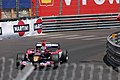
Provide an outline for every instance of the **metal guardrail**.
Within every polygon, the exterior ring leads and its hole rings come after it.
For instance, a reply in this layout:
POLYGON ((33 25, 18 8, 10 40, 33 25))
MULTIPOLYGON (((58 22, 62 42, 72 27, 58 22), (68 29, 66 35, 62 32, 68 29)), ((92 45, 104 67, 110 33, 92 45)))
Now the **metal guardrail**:
POLYGON ((120 22, 116 20, 118 19, 117 18, 118 14, 116 13, 112 13, 110 14, 96 14, 92 15, 94 14, 90 15, 92 14, 87 15, 89 14, 85 15, 80 15, 64 16, 58 16, 44 17, 42 18, 43 22, 43 32, 49 32, 58 31, 73 30, 89 29, 104 28, 118 27, 120 26, 120 22))
POLYGON ((120 70, 118 69, 120 66, 120 31, 118 32, 116 32, 108 36, 107 38, 106 49, 107 47, 106 53, 107 53, 104 57, 103 59, 105 63, 109 66, 112 66, 114 70, 115 68, 116 71, 120 70))

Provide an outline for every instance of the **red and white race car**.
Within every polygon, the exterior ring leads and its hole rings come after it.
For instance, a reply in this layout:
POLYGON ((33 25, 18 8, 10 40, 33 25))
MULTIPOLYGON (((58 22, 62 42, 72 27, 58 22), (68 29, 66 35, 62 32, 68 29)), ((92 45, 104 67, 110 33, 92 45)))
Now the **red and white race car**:
POLYGON ((68 60, 68 52, 67 50, 63 50, 60 48, 60 44, 58 43, 54 43, 42 41, 43 42, 39 42, 36 44, 36 48, 34 49, 29 49, 25 52, 27 53, 18 53, 16 59, 16 67, 22 69, 28 64, 33 64, 31 65, 35 66, 35 68, 47 66, 54 66, 52 67, 57 68, 59 64, 64 63, 66 63, 68 60), (45 46, 44 47, 44 48, 41 47, 45 46), (43 44, 44 42, 44 46, 43 44))

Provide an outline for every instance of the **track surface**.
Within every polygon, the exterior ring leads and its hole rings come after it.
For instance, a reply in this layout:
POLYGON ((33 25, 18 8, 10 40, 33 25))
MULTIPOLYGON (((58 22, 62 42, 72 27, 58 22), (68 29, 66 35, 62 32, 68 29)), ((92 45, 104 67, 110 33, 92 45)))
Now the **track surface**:
MULTIPOLYGON (((83 70, 82 67, 78 67, 78 64, 83 63, 87 66, 85 70, 84 77, 84 78, 80 80, 87 80, 89 79, 95 80, 99 79, 99 76, 95 73, 98 73, 100 68, 96 67, 99 65, 103 65, 103 67, 108 68, 104 63, 102 59, 103 59, 103 57, 106 53, 105 42, 106 44, 106 38, 109 34, 114 32, 119 31, 119 28, 115 28, 117 29, 104 29, 92 30, 74 31, 61 32, 45 33, 41 36, 37 36, 24 38, 8 40, 0 41, 0 57, 3 57, 3 55, 6 59, 5 64, 5 70, 3 78, 3 80, 9 80, 11 76, 14 78, 17 76, 18 70, 15 69, 14 64, 13 58, 15 58, 17 52, 24 52, 29 48, 34 48, 36 43, 42 39, 45 39, 50 42, 58 42, 61 44, 61 48, 63 49, 67 49, 69 53, 69 58, 70 58, 68 63, 69 65, 70 66, 66 69, 64 64, 59 68, 55 70, 51 70, 45 71, 45 75, 47 76, 43 76, 42 75, 43 74, 41 70, 40 72, 39 70, 37 78, 33 75, 37 74, 35 70, 30 77, 29 76, 28 80, 54 80, 55 78, 55 74, 57 74, 56 72, 58 72, 58 76, 56 75, 56 79, 59 80, 69 80, 73 78, 73 80, 78 80, 82 77, 79 75, 81 75, 80 71, 83 70), (94 69, 95 71, 93 73, 91 72, 94 76, 93 75, 93 79, 89 76, 91 75, 89 74, 92 68, 90 64, 92 64, 94 65, 94 69), (11 75, 10 76, 10 71, 13 74, 11 75), (67 75, 65 75, 65 73, 63 72, 67 72, 67 75), (71 63, 75 63, 74 65, 71 63), (74 74, 71 73, 75 73, 75 77, 74 74), (43 77, 41 79, 41 75, 43 77), (76 66, 77 63, 77 68, 76 66), (51 75, 48 74, 50 73, 51 75), (12 63, 13 61, 13 65, 12 63), (64 74, 65 76, 64 78, 64 74)), ((104 74, 107 75, 109 71, 106 68, 104 71, 103 78, 102 80, 107 80, 105 75, 104 74)), ((114 80, 117 80, 115 75, 117 74, 116 72, 113 76, 114 80)), ((0 71, 2 71, 2 67, 0 65, 0 71)), ((1 59, 0 58, 0 63, 3 63, 1 59)))

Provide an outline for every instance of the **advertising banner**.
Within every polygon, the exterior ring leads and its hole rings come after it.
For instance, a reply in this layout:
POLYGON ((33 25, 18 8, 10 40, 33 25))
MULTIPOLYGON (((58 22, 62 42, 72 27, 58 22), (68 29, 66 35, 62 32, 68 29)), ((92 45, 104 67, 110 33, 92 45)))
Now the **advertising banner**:
POLYGON ((13 25, 17 23, 17 21, 8 21, 6 22, 1 22, 0 25, 2 28, 2 37, 5 38, 9 39, 14 37, 14 38, 18 36, 19 35, 14 34, 13 25))
POLYGON ((42 33, 42 19, 40 18, 35 18, 37 19, 32 19, 28 20, 30 19, 25 20, 21 20, 16 23, 18 24, 13 25, 13 29, 15 34, 19 34, 19 36, 24 36, 22 37, 31 36, 38 35, 42 33))
MULTIPOLYGON (((38 5, 39 9, 38 7, 39 11, 38 9, 39 16, 53 16, 66 15, 70 15, 85 14, 91 14, 106 13, 115 13, 120 11, 120 7, 119 6, 120 0, 39 0, 39 7, 38 5)), ((32 9, 34 14, 36 14, 36 0, 32 0, 33 5, 34 5, 32 9)))
POLYGON ((42 19, 40 18, 35 18, 37 19, 33 19, 29 21, 30 25, 30 30, 29 34, 30 36, 41 35, 42 33, 42 19))
POLYGON ((42 19, 40 18, 33 18, 35 19, 31 19, 21 20, 23 19, 15 21, 0 22, 0 27, 1 25, 0 30, 0 39, 3 38, 1 39, 6 39, 17 38, 31 36, 37 35, 41 35, 42 33, 42 19))
POLYGON ((54 0, 39 0, 39 5, 42 6, 53 6, 54 4, 54 0))
POLYGON ((39 0, 39 15, 42 16, 58 16, 59 15, 60 5, 60 0, 39 0))
POLYGON ((24 21, 20 20, 18 23, 18 24, 13 25, 13 27, 14 33, 18 33, 20 35, 18 36, 23 36, 25 33, 26 32, 30 31, 29 30, 29 24, 25 24, 24 21))
POLYGON ((62 15, 77 15, 78 9, 78 0, 63 0, 62 3, 62 15))
POLYGON ((119 11, 119 0, 80 0, 80 14, 91 14, 104 13, 114 13, 119 11))
MULTIPOLYGON (((1 37, 3 36, 2 27, 1 27, 0 28, 0 40, 4 39, 1 37)), ((0 21, 0 27, 1 25, 1 23, 0 21)))
POLYGON ((27 36, 25 35, 29 34, 30 28, 29 22, 28 24, 26 20, 19 20, 16 22, 17 23, 13 25, 13 28, 14 34, 18 34, 20 36, 27 36))
POLYGON ((2 27, 0 27, 0 35, 2 35, 2 27))
POLYGON ((34 24, 34 31, 38 31, 37 32, 39 35, 42 31, 42 19, 39 18, 39 20, 38 18, 34 24))

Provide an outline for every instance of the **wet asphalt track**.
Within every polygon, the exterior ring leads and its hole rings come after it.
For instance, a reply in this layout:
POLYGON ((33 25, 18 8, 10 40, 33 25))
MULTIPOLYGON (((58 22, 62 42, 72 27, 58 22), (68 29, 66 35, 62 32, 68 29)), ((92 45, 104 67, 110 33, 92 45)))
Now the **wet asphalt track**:
MULTIPOLYGON (((69 56, 68 67, 64 64, 56 70, 48 70, 43 73, 42 71, 38 71, 38 74, 37 73, 37 71, 34 71, 30 77, 27 79, 30 80, 67 80, 99 80, 99 73, 100 69, 98 65, 103 65, 104 68, 103 73, 103 79, 101 80, 107 80, 109 71, 107 68, 108 68, 104 63, 102 59, 103 59, 103 57, 106 53, 105 54, 106 49, 105 46, 106 42, 106 38, 109 34, 119 30, 119 28, 115 28, 117 29, 104 29, 92 30, 74 31, 60 32, 48 33, 44 33, 47 35, 41 36, 30 37, 24 38, 16 39, 0 41, 0 57, 5 57, 5 70, 3 75, 3 80, 12 80, 10 79, 11 75, 14 79, 17 76, 18 70, 15 69, 14 64, 15 61, 12 60, 16 58, 15 57, 17 52, 24 52, 29 48, 33 48, 35 47, 35 43, 41 40, 41 39, 45 39, 50 42, 57 42, 61 44, 61 48, 63 49, 67 49, 69 53, 69 56), (84 77, 82 78, 81 74, 81 70, 83 70, 83 67, 77 65, 84 63, 85 67, 84 77), (93 72, 90 73, 90 72, 92 69, 91 65, 89 64, 93 64, 94 68, 93 72), (94 75, 92 79, 90 76, 91 73, 94 75), (12 74, 12 75, 9 74, 13 73, 12 74), (34 76, 37 75, 38 75, 39 76, 34 76), (71 64, 74 63, 76 64, 71 64), (52 36, 49 36, 50 35, 52 36), (58 36, 55 36, 56 35, 58 36), (74 73, 76 74, 73 74, 74 73)), ((117 75, 116 71, 113 76, 114 80, 117 80, 116 73, 117 75)), ((0 67, 0 71, 2 71, 2 59, 0 59, 1 66, 0 67)))

